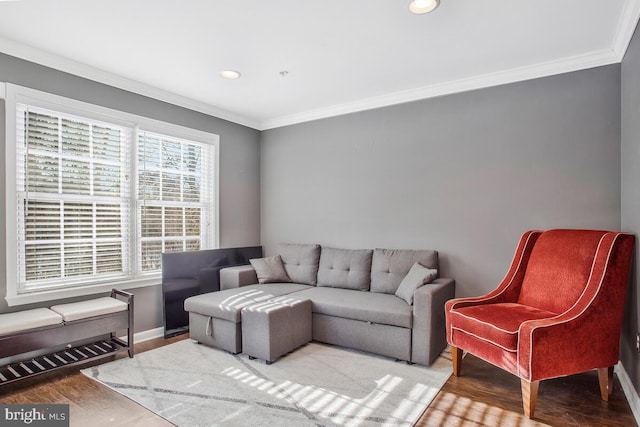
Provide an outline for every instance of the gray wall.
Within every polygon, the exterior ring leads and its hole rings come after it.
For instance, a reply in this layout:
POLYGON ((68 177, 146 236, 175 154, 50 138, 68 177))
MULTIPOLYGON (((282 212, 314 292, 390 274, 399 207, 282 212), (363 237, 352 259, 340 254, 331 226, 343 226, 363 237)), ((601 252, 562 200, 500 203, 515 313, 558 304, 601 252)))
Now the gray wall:
MULTIPOLYGON (((622 190, 621 205, 621 220, 623 229, 635 233, 637 239, 640 239, 640 31, 636 29, 635 34, 628 48, 622 63, 621 78, 622 100, 621 125, 621 147, 622 159, 621 186, 622 190)), ((640 356, 635 348, 635 337, 640 328, 638 309, 640 302, 638 294, 638 267, 640 260, 640 253, 638 240, 636 240, 635 255, 624 320, 620 360, 634 385, 636 392, 640 392, 640 356)))
POLYGON ((347 248, 428 248, 440 251, 442 274, 456 279, 458 296, 477 295, 495 288, 507 270, 519 236, 528 229, 553 227, 620 229, 620 68, 619 64, 395 106, 269 130, 262 133, 261 177, 262 205, 262 243, 267 254, 272 254, 278 242, 314 243, 347 248))
MULTIPOLYGON (((620 65, 614 65, 306 123, 262 132, 7 56, 0 53, 0 80, 221 135, 220 186, 220 242, 222 247, 263 244, 271 254, 278 242, 314 242, 341 247, 431 248, 440 250, 443 274, 457 279, 459 295, 476 295, 494 288, 505 272, 520 234, 530 228, 575 227, 619 229, 621 224, 620 153, 620 65)), ((633 232, 640 230, 640 203, 635 184, 640 176, 640 125, 626 116, 637 113, 640 95, 630 100, 631 92, 625 90, 623 114, 623 170, 622 227, 633 232)), ((138 301, 137 332, 161 326, 161 296, 158 286, 134 290, 138 301)), ((637 42, 633 43, 622 67, 623 85, 639 88, 637 42)), ((5 228, 0 226, 0 271, 5 271, 5 228)), ((637 329, 637 306, 634 285, 632 311, 626 323, 637 329)), ((4 174, 0 174, 0 223, 4 222, 4 174)), ((628 372, 639 365, 635 353, 623 360, 628 372)), ((4 105, 0 100, 0 141, 4 142, 4 105)), ((0 312, 15 310, 6 306, 3 283, 0 287, 0 312)), ((4 164, 4 150, 0 150, 0 165, 4 164)))
MULTIPOLYGON (((219 163, 220 247, 260 245, 260 135, 259 131, 196 112, 64 73, 0 53, 0 81, 13 83, 90 103, 220 135, 220 158, 219 163)), ((134 289, 136 300, 136 331, 143 331, 162 326, 161 290, 159 286, 134 289)), ((3 282, 0 286, 0 312, 47 305, 43 304, 8 308, 4 299, 6 288, 3 282)), ((3 225, 0 229, 0 271, 5 271, 5 230, 3 225)), ((2 172, 0 186, 0 224, 4 224, 5 210, 4 177, 2 172)), ((0 101, 0 141, 4 147, 4 102, 0 101)), ((0 152, 0 165, 4 165, 4 148, 0 152)), ((0 273, 0 281, 5 282, 5 275, 0 273)))

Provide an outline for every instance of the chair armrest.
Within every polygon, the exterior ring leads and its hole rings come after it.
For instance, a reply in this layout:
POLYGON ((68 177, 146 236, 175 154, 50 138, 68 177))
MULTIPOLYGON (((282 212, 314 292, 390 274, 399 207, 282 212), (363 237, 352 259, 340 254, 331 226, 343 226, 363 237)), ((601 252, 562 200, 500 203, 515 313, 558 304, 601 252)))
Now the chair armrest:
POLYGON ((228 267, 220 270, 220 290, 230 289, 259 283, 255 269, 250 265, 243 265, 241 266, 228 267))
POLYGON ((455 296, 455 280, 448 278, 438 278, 431 283, 418 288, 414 294, 412 334, 412 351, 411 362, 429 366, 438 356, 447 345, 445 323, 445 302, 455 296))
POLYGON ((620 233, 609 233, 602 238, 591 269, 591 273, 586 287, 574 305, 563 313, 551 318, 524 322, 520 325, 518 340, 518 375, 530 381, 561 376, 593 369, 614 366, 619 360, 619 344, 629 272, 634 244, 634 236, 620 233))
POLYGON ((517 359, 519 376, 530 381, 542 380, 590 370, 596 368, 612 366, 618 362, 619 354, 619 341, 620 331, 611 334, 601 328, 602 322, 589 306, 581 315, 574 309, 552 318, 522 322, 519 331, 517 359))
MULTIPOLYGON (((520 324, 518 343, 518 375, 530 381, 540 380, 616 365, 619 358, 619 347, 622 313, 609 313, 613 316, 619 314, 620 319, 605 320, 602 315, 602 306, 596 302, 590 304, 582 297, 570 310, 553 318, 527 321, 520 324)), ((604 296, 595 299, 605 300, 604 296)))
POLYGON ((509 270, 497 288, 487 294, 475 297, 458 298, 447 302, 446 307, 447 313, 453 309, 479 305, 512 302, 517 302, 525 272, 526 266, 535 242, 542 232, 535 230, 525 232, 520 240, 511 263, 509 270))

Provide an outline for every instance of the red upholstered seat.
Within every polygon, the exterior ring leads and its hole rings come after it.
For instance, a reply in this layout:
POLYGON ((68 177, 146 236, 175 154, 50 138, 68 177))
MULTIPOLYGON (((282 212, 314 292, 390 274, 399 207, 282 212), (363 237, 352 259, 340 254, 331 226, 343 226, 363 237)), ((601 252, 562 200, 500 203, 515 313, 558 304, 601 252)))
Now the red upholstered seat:
POLYGON ((458 333, 468 335, 470 339, 485 341, 506 351, 517 352, 519 328, 524 321, 538 319, 546 319, 556 317, 555 313, 515 303, 496 303, 498 304, 471 306, 451 311, 452 327, 458 333))
POLYGON ((598 369, 602 399, 607 400, 612 387, 613 369, 619 358, 619 340, 635 236, 624 233, 588 230, 550 230, 544 232, 531 230, 522 236, 507 275, 496 289, 484 296, 449 300, 446 305, 447 339, 452 348, 454 375, 459 376, 463 349, 520 377, 522 382, 524 411, 529 417, 533 417, 539 380, 598 369))

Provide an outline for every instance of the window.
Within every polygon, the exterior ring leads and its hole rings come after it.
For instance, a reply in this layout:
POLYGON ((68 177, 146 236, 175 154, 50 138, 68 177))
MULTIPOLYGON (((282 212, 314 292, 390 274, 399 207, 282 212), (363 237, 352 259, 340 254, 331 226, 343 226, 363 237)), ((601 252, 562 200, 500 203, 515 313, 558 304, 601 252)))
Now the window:
POLYGON ((17 227, 18 257, 18 291, 24 293, 54 287, 71 285, 100 277, 127 276, 128 269, 127 218, 129 203, 127 148, 130 144, 126 128, 78 117, 69 116, 23 104, 17 104, 16 160, 17 171, 15 191, 18 203, 17 227))
POLYGON ((153 133, 142 132, 138 138, 138 186, 137 209, 141 233, 140 246, 141 260, 140 264, 142 271, 156 271, 161 268, 160 261, 160 253, 200 249, 202 244, 202 221, 209 217, 209 204, 206 197, 207 191, 202 192, 208 180, 206 173, 209 169, 205 147, 153 133))
POLYGON ((11 304, 38 301, 45 293, 47 298, 102 292, 107 287, 157 284, 161 267, 161 253, 216 247, 216 190, 215 158, 218 136, 25 89, 7 85, 7 266, 17 266, 7 273, 7 301, 11 304))

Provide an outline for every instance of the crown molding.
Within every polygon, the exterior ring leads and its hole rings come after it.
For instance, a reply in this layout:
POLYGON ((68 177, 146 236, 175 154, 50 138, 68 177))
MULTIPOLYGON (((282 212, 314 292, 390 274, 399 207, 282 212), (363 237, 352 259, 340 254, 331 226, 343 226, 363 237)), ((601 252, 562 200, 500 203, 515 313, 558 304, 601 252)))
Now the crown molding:
POLYGON ((624 5, 623 9, 614 38, 612 47, 620 62, 622 61, 632 38, 640 18, 640 0, 627 0, 624 5))
POLYGON ((601 51, 512 69, 456 80, 388 94, 333 106, 304 112, 272 119, 264 120, 260 130, 265 130, 305 122, 388 106, 447 95, 538 78, 616 63, 620 62, 617 54, 611 48, 601 51))
POLYGON ((192 110, 259 130, 261 124, 257 121, 187 97, 111 73, 88 65, 3 38, 0 38, 0 52, 25 60, 49 67, 57 70, 131 92, 192 110))
MULTIPOLYGON (((166 91, 71 60, 5 39, 0 38, 0 52, 81 77, 216 117, 261 131, 326 118, 425 99, 537 78, 620 62, 631 39, 640 15, 640 0, 628 0, 625 4, 625 12, 630 11, 626 16, 634 14, 631 18, 621 19, 616 36, 616 45, 618 49, 601 51, 512 69, 388 94, 333 106, 260 121, 253 120, 218 108, 208 104, 166 91)), ((4 83, 0 83, 0 100, 4 97, 4 83)))
POLYGON ((265 120, 261 122, 260 130, 265 130, 321 119, 398 104, 495 86, 559 74, 621 62, 623 59, 640 19, 640 0, 625 0, 611 48, 587 54, 507 70, 418 88, 365 99, 357 101, 265 120))

